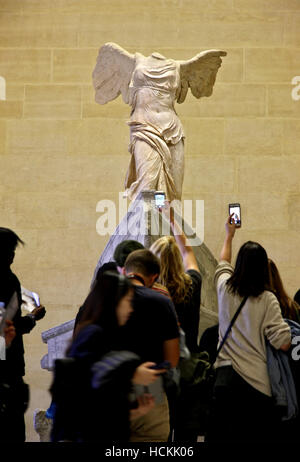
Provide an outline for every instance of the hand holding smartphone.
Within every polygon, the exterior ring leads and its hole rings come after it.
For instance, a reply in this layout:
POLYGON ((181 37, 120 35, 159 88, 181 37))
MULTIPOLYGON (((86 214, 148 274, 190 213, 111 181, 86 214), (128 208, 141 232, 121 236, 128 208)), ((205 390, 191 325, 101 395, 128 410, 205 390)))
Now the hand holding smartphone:
POLYGON ((150 366, 150 368, 155 370, 166 369, 170 369, 171 365, 169 361, 163 361, 163 362, 156 364, 152 366, 150 366))
POLYGON ((40 306, 40 301, 39 296, 38 294, 27 289, 23 287, 21 287, 22 295, 22 308, 31 313, 34 309, 40 306))

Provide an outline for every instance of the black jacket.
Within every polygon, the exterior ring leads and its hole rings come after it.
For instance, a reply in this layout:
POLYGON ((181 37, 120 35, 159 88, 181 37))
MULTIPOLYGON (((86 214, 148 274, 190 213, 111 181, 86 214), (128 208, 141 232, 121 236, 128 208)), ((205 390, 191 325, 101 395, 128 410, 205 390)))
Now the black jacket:
POLYGON ((29 316, 22 316, 21 307, 22 302, 20 282, 14 273, 9 269, 0 269, 0 301, 8 304, 15 291, 18 297, 19 307, 13 321, 16 331, 16 336, 9 347, 6 352, 6 361, 0 361, 0 380, 3 382, 12 382, 21 379, 25 374, 24 348, 22 335, 28 333, 35 327, 35 320, 29 316))
POLYGON ((61 360, 56 360, 53 383, 50 390, 55 407, 52 435, 52 441, 95 442, 104 441, 108 442, 117 441, 127 442, 130 436, 129 417, 130 402, 127 397, 131 390, 131 379, 137 366, 141 363, 140 358, 135 354, 130 352, 118 351, 111 352, 111 339, 100 326, 92 324, 82 329, 77 336, 68 352, 68 358, 61 360))

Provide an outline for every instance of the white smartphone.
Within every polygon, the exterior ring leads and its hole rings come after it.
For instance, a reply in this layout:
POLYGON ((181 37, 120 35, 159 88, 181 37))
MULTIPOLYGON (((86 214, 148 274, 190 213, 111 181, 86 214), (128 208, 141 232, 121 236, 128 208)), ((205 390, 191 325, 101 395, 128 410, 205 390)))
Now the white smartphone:
POLYGON ((230 217, 233 213, 233 215, 232 219, 234 220, 236 227, 241 227, 242 222, 241 221, 241 208, 239 203, 231 203, 233 204, 229 204, 229 213, 230 217))
POLYGON ((156 191, 155 196, 155 203, 156 207, 164 207, 165 205, 165 192, 161 191, 156 191))

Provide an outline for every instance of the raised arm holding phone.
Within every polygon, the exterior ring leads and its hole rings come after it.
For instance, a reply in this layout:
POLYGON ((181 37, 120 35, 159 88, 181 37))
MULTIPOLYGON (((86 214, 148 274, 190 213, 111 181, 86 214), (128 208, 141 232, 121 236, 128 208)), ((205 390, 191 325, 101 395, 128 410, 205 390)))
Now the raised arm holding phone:
POLYGON ((161 264, 161 269, 159 281, 168 289, 172 298, 179 321, 179 323, 186 336, 186 345, 192 353, 198 351, 198 334, 200 314, 201 288, 202 279, 199 268, 193 249, 180 225, 175 220, 173 207, 166 200, 164 207, 159 207, 160 211, 169 222, 174 236, 164 236, 153 243, 150 249, 160 260, 161 264))
POLYGON ((216 373, 216 381, 214 389, 214 408, 210 431, 208 435, 208 441, 213 442, 229 441, 246 442, 276 440, 276 432, 279 426, 279 420, 273 403, 270 379, 267 362, 266 339, 275 350, 285 350, 290 346, 291 336, 290 328, 282 317, 279 303, 274 294, 268 290, 269 284, 268 258, 265 250, 259 243, 250 241, 244 243, 239 250, 234 268, 231 264, 232 256, 232 243, 237 227, 232 214, 227 219, 225 225, 225 237, 220 256, 220 261, 215 273, 215 282, 218 296, 219 316, 219 345, 224 336, 226 331, 236 312, 240 309, 238 316, 221 350, 215 363, 216 373), (226 425, 224 425, 224 416, 226 416, 226 425))
POLYGON ((223 246, 221 252, 220 256, 220 260, 226 261, 231 264, 232 254, 232 241, 234 237, 236 229, 236 225, 234 221, 232 220, 233 214, 231 214, 228 218, 226 224, 225 223, 226 234, 223 246))

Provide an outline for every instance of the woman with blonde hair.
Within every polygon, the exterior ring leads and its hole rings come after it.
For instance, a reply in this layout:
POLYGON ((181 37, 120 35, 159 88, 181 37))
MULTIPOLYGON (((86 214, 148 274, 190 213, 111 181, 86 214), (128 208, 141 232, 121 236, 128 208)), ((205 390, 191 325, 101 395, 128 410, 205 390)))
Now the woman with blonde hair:
POLYGON ((283 317, 300 323, 300 307, 296 301, 289 297, 283 285, 283 283, 279 273, 278 269, 273 260, 269 259, 268 258, 269 268, 270 288, 277 298, 279 302, 283 317))
POLYGON ((199 269, 192 247, 190 246, 184 233, 174 219, 174 213, 173 209, 166 206, 165 213, 170 219, 170 224, 174 237, 170 236, 164 236, 153 243, 150 249, 160 260, 161 268, 159 282, 167 288, 170 294, 178 316, 179 323, 186 336, 186 344, 191 352, 198 352, 198 334, 200 314, 201 283, 202 281, 199 269), (170 213, 167 215, 169 209, 170 213))

